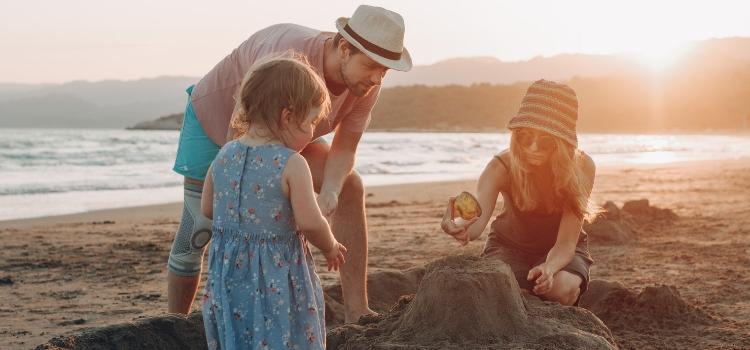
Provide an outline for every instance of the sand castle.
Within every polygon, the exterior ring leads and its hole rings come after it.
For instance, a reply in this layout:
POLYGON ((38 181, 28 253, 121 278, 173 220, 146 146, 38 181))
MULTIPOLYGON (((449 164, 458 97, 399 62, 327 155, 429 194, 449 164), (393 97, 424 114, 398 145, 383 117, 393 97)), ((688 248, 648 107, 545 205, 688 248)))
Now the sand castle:
POLYGON ((609 330, 597 317, 585 309, 562 306, 558 304, 527 300, 521 293, 510 268, 502 262, 469 255, 460 255, 437 260, 426 266, 426 272, 416 295, 404 297, 385 315, 362 318, 358 324, 339 327, 328 332, 328 349, 356 349, 439 348, 443 349, 498 348, 616 349, 613 338, 609 330))

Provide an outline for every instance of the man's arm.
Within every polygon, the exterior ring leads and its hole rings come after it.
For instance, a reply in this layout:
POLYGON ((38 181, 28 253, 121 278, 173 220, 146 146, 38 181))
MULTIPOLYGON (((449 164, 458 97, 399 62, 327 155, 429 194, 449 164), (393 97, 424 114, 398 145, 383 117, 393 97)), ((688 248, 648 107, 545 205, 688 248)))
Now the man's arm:
POLYGON ((318 199, 318 204, 325 217, 330 220, 338 205, 338 199, 346 179, 352 171, 354 167, 356 156, 356 151, 363 132, 354 132, 346 130, 345 128, 339 127, 336 131, 331 147, 326 160, 322 185, 318 199))

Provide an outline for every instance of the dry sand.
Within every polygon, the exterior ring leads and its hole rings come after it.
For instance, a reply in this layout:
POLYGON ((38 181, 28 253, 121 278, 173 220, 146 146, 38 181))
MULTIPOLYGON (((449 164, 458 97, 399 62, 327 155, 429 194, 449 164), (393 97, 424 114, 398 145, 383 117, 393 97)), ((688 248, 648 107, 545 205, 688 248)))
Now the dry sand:
MULTIPOLYGON (((468 297, 434 291, 417 293, 421 281, 446 288, 456 284, 439 271, 451 268, 454 276, 479 276, 474 283, 482 285, 488 264, 472 267, 479 262, 461 254, 477 255, 482 250, 483 238, 464 247, 440 231, 439 224, 448 197, 465 190, 475 193, 475 181, 416 184, 367 188, 367 212, 371 238, 369 266, 371 306, 382 315, 363 319, 356 325, 341 327, 341 307, 336 275, 318 267, 327 295, 327 322, 331 342, 350 348, 369 343, 407 348, 506 348, 513 344, 518 348, 577 348, 589 341, 613 343, 621 349, 703 348, 729 349, 750 348, 750 190, 750 159, 646 166, 599 168, 594 193, 597 202, 613 201, 608 218, 589 227, 592 232, 591 253, 594 259, 591 288, 581 301, 582 309, 566 308, 514 293, 511 287, 495 285, 486 288, 507 293, 502 298, 468 297), (488 302, 523 304, 523 317, 516 308, 508 312, 535 322, 562 320, 564 324, 536 328, 562 329, 577 325, 578 330, 560 334, 541 332, 522 339, 505 336, 502 328, 487 327, 487 314, 460 314, 461 324, 439 316, 439 310, 424 305, 477 305, 488 302), (442 320, 434 325, 449 337, 433 343, 419 317, 442 320), (454 272, 456 259, 466 266, 465 271, 454 272), (578 339, 579 334, 593 334, 596 340, 578 339), (599 319, 606 328, 596 328, 599 319), (403 335, 409 330, 412 341, 403 335), (461 329, 472 328, 475 334, 461 329)), ((28 349, 37 347, 86 348, 126 347, 204 348, 196 334, 201 332, 199 313, 187 319, 166 315, 166 262, 182 206, 168 205, 103 211, 69 216, 0 222, 0 294, 0 349, 28 349)), ((491 274, 503 270, 500 263, 491 274)), ((323 258, 316 252, 316 262, 323 258)))

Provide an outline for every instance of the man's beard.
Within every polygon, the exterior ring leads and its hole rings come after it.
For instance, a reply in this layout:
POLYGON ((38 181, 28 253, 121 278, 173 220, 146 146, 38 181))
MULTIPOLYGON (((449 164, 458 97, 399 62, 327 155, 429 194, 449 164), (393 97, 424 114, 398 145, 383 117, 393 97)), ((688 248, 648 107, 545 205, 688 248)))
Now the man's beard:
POLYGON ((348 65, 348 60, 342 62, 340 66, 340 73, 345 84, 348 90, 354 95, 358 97, 363 97, 367 96, 374 86, 368 87, 370 88, 365 89, 361 83, 351 80, 349 76, 345 72, 346 68, 348 65))

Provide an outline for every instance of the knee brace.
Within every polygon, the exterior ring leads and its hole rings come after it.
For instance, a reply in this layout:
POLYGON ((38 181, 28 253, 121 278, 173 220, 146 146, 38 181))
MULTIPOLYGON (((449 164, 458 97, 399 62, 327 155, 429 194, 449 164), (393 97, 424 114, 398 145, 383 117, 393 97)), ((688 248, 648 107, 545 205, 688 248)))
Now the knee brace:
POLYGON ((202 186, 184 183, 184 204, 182 216, 179 227, 174 239, 168 262, 168 270, 176 275, 183 276, 195 276, 200 274, 202 265, 204 251, 212 236, 212 220, 203 216, 200 208, 201 204, 202 186))

